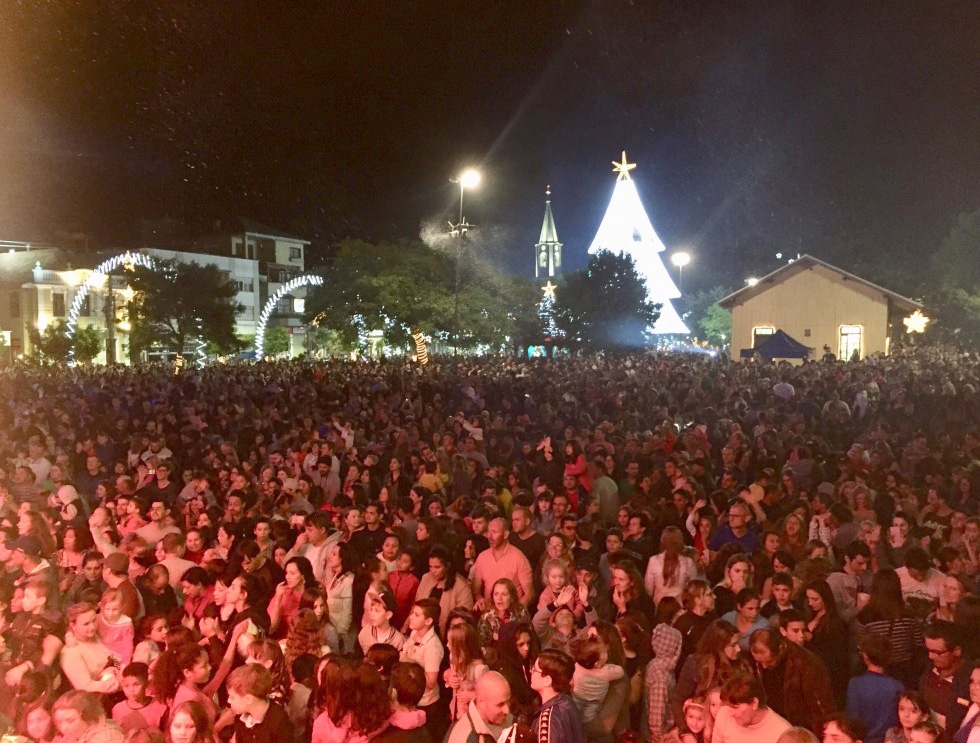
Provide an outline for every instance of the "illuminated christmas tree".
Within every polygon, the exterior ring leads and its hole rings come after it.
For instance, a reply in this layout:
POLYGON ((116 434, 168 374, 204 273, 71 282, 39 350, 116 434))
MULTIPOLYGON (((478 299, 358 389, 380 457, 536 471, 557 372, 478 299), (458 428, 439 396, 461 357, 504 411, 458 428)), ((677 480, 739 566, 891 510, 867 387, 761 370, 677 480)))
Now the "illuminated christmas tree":
POLYGON ((682 295, 671 278, 659 254, 665 251, 665 246, 655 231, 644 209, 634 182, 628 173, 637 165, 628 163, 625 150, 622 155, 622 162, 612 162, 618 177, 611 200, 588 252, 592 256, 604 251, 628 254, 633 258, 637 271, 646 283, 649 300, 662 305, 660 316, 651 331, 657 334, 689 334, 689 330, 670 301, 682 295))

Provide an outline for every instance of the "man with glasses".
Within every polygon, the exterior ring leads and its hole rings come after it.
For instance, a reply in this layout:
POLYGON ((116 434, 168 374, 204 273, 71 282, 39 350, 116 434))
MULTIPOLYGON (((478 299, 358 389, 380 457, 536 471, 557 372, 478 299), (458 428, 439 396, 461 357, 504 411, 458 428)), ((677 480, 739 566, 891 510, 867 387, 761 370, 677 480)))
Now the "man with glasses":
POLYGON ((937 620, 928 624, 924 631, 924 642, 931 668, 920 677, 919 689, 936 715, 937 722, 947 730, 957 731, 963 720, 967 709, 956 700, 969 698, 970 670, 963 661, 959 628, 952 622, 937 620))
POLYGON ((734 542, 739 544, 742 551, 748 554, 754 554, 761 547, 758 532, 750 527, 750 510, 748 505, 741 501, 737 501, 729 507, 728 516, 728 523, 721 526, 715 531, 710 540, 709 547, 713 552, 719 551, 722 546, 734 542))

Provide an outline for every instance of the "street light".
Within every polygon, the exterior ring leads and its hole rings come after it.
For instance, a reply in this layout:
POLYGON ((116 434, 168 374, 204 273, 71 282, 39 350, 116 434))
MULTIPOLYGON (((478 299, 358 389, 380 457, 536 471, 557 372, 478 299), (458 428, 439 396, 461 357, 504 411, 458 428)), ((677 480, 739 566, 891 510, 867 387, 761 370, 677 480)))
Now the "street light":
POLYGON ((679 291, 683 292, 683 268, 691 262, 691 256, 686 252, 681 251, 673 254, 671 257, 671 262, 678 268, 679 274, 679 278, 678 285, 679 291))
POLYGON ((753 287, 757 285, 759 281, 759 279, 755 277, 750 277, 746 279, 745 278, 745 282, 749 287, 753 287))
POLYGON ((458 238, 455 265, 454 314, 453 340, 454 346, 454 357, 458 352, 459 314, 460 266, 463 238, 467 226, 463 214, 463 206, 465 190, 475 188, 481 183, 481 173, 475 169, 469 168, 462 172, 457 179, 449 179, 454 183, 458 183, 460 190, 459 223, 454 227, 458 238))

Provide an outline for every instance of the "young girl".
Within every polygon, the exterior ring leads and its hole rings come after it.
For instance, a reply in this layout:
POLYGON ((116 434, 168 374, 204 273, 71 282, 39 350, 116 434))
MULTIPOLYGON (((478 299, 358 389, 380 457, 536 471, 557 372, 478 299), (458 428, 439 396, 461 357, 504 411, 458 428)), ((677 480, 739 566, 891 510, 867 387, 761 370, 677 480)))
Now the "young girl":
POLYGON ((320 646, 320 652, 315 654, 321 656, 339 652, 339 640, 336 631, 331 623, 325 593, 321 586, 316 585, 305 589, 300 605, 300 611, 307 609, 312 610, 317 621, 320 646))
POLYGON ((172 711, 184 701, 195 701, 203 706, 211 723, 215 721, 218 709, 213 699, 200 688, 208 682, 211 675, 211 666, 207 652, 199 646, 191 644, 185 644, 168 650, 158 659, 151 676, 151 687, 155 698, 167 704, 172 711))
POLYGON ((706 701, 703 697, 693 697, 686 700, 683 705, 684 715, 684 721, 680 731, 680 737, 681 743, 705 743, 705 732, 708 725, 708 713, 706 701))
POLYGON ((388 579, 388 584, 395 597, 396 603, 396 610, 393 620, 394 626, 401 627, 404 633, 407 628, 407 619, 416 596, 420 580, 413 572, 414 562, 412 554, 407 551, 402 551, 396 562, 396 571, 389 574, 388 579))
POLYGON ((462 623, 450 628, 447 634, 447 648, 449 652, 450 664, 442 676, 446 685, 452 692, 452 699, 450 705, 450 720, 456 720, 465 715, 470 701, 474 698, 476 681, 487 671, 488 667, 485 661, 476 631, 470 624, 462 623))
POLYGON ((140 621, 136 633, 136 640, 137 644, 132 657, 132 661, 144 663, 151 668, 164 650, 168 632, 168 626, 166 618, 161 615, 157 614, 144 616, 140 621))
POLYGON ((131 662, 133 654, 134 636, 134 628, 132 619, 122 613, 122 592, 117 588, 108 588, 102 595, 97 623, 97 629, 99 638, 102 642, 124 666, 131 662))
POLYGON ((283 650, 286 667, 292 672, 294 661, 301 656, 308 654, 318 658, 321 654, 320 623, 313 609, 301 609, 292 621, 290 629, 285 641, 283 650))
MULTIPOLYGON (((537 605, 538 611, 552 604, 566 586, 570 583, 568 567, 566 563, 559 559, 549 559, 545 562, 542 572, 545 584, 537 605)), ((572 610, 576 620, 581 620, 585 613, 584 607, 579 599, 578 592, 574 591, 566 607, 572 610)))
POLYGON ((900 696, 897 705, 898 725, 888 730, 885 735, 885 743, 910 743, 910 735, 914 727, 918 724, 929 720, 931 711, 928 703, 918 691, 908 690, 900 696))
POLYGON ((261 665, 271 672, 273 680, 273 688, 267 698, 284 706, 289 701, 290 679, 286 666, 283 652, 279 644, 270 638, 264 638, 253 641, 248 647, 246 662, 261 665))

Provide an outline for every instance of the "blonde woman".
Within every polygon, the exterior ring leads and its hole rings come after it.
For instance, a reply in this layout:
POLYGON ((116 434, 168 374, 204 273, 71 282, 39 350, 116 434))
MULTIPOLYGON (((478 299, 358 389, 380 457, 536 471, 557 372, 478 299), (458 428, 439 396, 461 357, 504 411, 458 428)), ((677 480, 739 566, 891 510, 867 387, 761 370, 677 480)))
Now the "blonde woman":
POLYGON ((652 556, 648 563, 644 581, 647 592, 652 596, 655 603, 659 605, 661 599, 667 596, 678 598, 682 596, 687 585, 697 574, 697 567, 692 559, 682 554, 685 546, 681 530, 675 526, 668 526, 663 531, 660 541, 661 552, 652 556))

